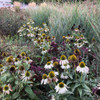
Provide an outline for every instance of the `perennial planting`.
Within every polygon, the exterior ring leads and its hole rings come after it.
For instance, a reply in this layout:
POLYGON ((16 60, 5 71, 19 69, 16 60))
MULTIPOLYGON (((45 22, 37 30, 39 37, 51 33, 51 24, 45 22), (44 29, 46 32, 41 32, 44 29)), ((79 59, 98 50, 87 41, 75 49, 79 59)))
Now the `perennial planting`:
POLYGON ((67 33, 65 34, 67 35, 62 37, 62 41, 58 43, 56 42, 57 38, 51 34, 50 33, 50 29, 46 23, 45 24, 44 22, 42 26, 36 26, 34 21, 30 18, 29 21, 21 27, 18 31, 19 37, 24 38, 24 39, 29 41, 37 51, 37 55, 33 58, 32 56, 28 57, 28 53, 24 52, 24 51, 19 54, 13 55, 8 53, 9 55, 6 54, 6 51, 1 54, 2 58, 0 66, 0 99, 5 100, 94 100, 95 98, 99 100, 100 92, 100 80, 97 76, 97 72, 95 74, 93 66, 96 68, 96 65, 93 65, 95 61, 96 61, 95 57, 96 57, 95 53, 97 53, 93 50, 94 44, 95 46, 96 41, 93 36, 91 43, 87 40, 82 32, 79 28, 75 29, 72 29, 72 33, 67 33))

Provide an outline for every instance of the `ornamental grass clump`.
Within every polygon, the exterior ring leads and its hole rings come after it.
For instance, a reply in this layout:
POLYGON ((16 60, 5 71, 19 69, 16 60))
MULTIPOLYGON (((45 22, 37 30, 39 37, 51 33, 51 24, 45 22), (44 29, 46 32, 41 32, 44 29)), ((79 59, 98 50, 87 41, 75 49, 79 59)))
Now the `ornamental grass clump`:
POLYGON ((25 12, 21 11, 17 12, 12 11, 12 9, 8 8, 4 7, 6 8, 0 8, 0 35, 6 36, 10 36, 8 35, 13 36, 17 35, 17 32, 20 27, 27 21, 28 16, 25 12))

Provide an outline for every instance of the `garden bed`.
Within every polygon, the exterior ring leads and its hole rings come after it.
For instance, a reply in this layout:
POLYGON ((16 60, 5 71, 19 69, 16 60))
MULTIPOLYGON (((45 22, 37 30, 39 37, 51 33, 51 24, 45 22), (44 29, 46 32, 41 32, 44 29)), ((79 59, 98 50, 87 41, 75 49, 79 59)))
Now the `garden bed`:
POLYGON ((88 3, 84 4, 78 3, 66 3, 62 5, 54 5, 53 3, 44 6, 40 6, 36 9, 29 8, 25 10, 13 11, 11 9, 3 8, 0 11, 0 99, 5 100, 99 100, 100 98, 100 53, 100 49, 99 45, 100 41, 100 35, 99 31, 100 23, 100 13, 99 15, 100 10, 98 4, 88 3))

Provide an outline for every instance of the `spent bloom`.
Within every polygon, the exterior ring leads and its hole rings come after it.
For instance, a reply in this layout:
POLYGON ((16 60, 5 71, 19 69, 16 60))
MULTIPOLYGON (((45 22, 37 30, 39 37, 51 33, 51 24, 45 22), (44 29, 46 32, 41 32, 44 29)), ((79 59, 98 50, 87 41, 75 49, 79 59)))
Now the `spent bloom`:
POLYGON ((21 57, 25 57, 26 55, 26 53, 25 52, 21 52, 20 56, 21 54, 21 57))
POLYGON ((78 49, 76 49, 75 48, 74 53, 76 56, 80 56, 81 54, 80 50, 78 49))
POLYGON ((2 66, 4 65, 0 64, 0 68, 4 67, 2 66))
POLYGON ((9 56, 6 60, 6 62, 10 63, 13 62, 13 56, 9 56))
POLYGON ((77 60, 77 58, 74 54, 70 56, 69 55, 68 60, 71 62, 76 62, 77 60))
POLYGON ((14 66, 13 64, 10 68, 10 72, 15 72, 16 68, 15 64, 14 66))
POLYGON ((56 61, 54 63, 53 61, 53 66, 56 67, 60 64, 56 61))

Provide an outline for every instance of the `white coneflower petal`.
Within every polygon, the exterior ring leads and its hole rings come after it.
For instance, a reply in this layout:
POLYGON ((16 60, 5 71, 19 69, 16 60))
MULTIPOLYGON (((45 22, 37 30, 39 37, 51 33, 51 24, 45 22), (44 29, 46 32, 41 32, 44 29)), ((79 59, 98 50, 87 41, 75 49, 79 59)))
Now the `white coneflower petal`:
POLYGON ((22 81, 26 81, 31 80, 29 79, 33 76, 32 75, 29 71, 25 71, 23 72, 21 77, 22 81))
POLYGON ((25 58, 25 63, 28 64, 29 64, 33 61, 28 57, 25 58))
POLYGON ((67 92, 68 91, 67 88, 68 88, 67 85, 66 85, 62 82, 60 82, 55 88, 57 93, 59 94, 63 94, 67 92))
POLYGON ((54 95, 53 94, 50 100, 56 100, 54 95))
POLYGON ((68 79, 68 76, 66 74, 65 76, 63 72, 60 77, 63 79, 68 79))
POLYGON ((58 93, 59 94, 63 94, 67 91, 68 91, 65 87, 63 88, 61 88, 58 93))
POLYGON ((43 67, 46 69, 50 69, 54 66, 53 65, 51 61, 50 62, 46 62, 48 63, 43 67))
POLYGON ((47 53, 48 51, 44 48, 42 46, 42 52, 41 52, 43 55, 47 53))
POLYGON ((9 83, 7 86, 6 84, 3 88, 3 92, 6 94, 10 94, 10 91, 12 91, 11 86, 9 83))
POLYGON ((66 64, 61 65, 61 68, 64 69, 69 69, 70 67, 70 65, 66 63, 66 64))
POLYGON ((63 55, 60 57, 60 61, 59 64, 61 65, 65 65, 63 64, 69 63, 65 55, 63 55))
POLYGON ((45 50, 41 52, 43 55, 47 53, 49 51, 45 50))
POLYGON ((54 71, 55 75, 55 76, 59 75, 59 73, 54 71))
POLYGON ((81 73, 85 73, 85 74, 89 73, 89 69, 85 64, 84 62, 80 62, 79 66, 77 66, 76 71, 81 73))
POLYGON ((46 78, 49 77, 45 74, 43 74, 42 77, 41 84, 47 84, 48 83, 48 79, 46 78))
POLYGON ((20 62, 18 58, 14 58, 14 64, 17 65, 21 64, 21 60, 20 62))
POLYGON ((22 61, 16 61, 18 62, 14 62, 14 63, 16 66, 22 63, 20 62, 22 61))

